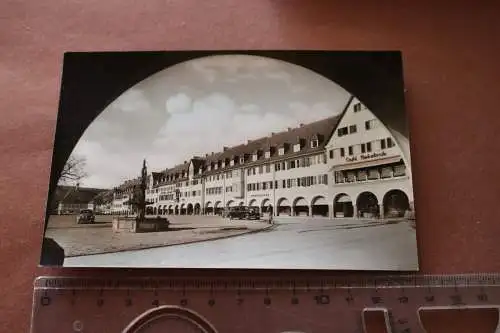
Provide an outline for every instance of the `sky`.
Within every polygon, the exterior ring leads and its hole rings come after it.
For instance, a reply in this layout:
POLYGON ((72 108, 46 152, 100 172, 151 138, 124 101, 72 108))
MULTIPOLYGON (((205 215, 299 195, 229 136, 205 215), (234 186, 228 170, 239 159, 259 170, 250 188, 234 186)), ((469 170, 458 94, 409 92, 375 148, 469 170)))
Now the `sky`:
POLYGON ((89 126, 73 150, 72 155, 85 158, 87 177, 81 180, 81 186, 111 188, 126 180, 139 176, 143 158, 147 159, 148 171, 159 171, 187 161, 193 156, 203 156, 207 153, 222 151, 224 146, 232 146, 276 132, 339 114, 349 99, 350 94, 337 84, 310 70, 290 63, 268 58, 244 55, 220 55, 192 60, 165 69, 136 84, 111 103, 89 126))

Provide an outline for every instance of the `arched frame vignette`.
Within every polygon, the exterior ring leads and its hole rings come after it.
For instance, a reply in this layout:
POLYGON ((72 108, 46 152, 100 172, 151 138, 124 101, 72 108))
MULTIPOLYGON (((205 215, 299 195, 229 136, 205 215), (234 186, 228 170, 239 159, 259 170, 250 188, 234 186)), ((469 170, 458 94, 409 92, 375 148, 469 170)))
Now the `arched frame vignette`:
MULTIPOLYGON (((304 51, 278 50, 259 51, 237 50, 233 51, 222 50, 218 51, 167 51, 127 52, 65 52, 61 87, 59 108, 52 160, 50 181, 47 202, 49 203, 58 183, 59 176, 71 152, 86 129, 106 107, 126 91, 147 78, 163 70, 181 63, 205 57, 221 55, 249 55, 265 57, 291 63, 305 68, 334 82, 363 102, 386 126, 400 133, 408 140, 408 122, 405 112, 404 90, 402 67, 402 54, 398 51, 304 51), (82 91, 93 91, 91 95, 83 94, 82 91)), ((45 217, 44 232, 46 232, 49 206, 47 203, 45 217)))

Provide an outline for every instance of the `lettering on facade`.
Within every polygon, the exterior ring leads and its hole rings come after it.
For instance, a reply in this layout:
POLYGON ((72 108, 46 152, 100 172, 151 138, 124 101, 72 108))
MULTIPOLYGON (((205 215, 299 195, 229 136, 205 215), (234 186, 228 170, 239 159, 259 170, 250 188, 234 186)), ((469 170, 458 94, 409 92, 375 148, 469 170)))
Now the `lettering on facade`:
MULTIPOLYGON (((376 158, 383 157, 387 156, 387 153, 383 151, 381 152, 379 152, 367 154, 363 154, 359 155, 359 159, 362 160, 366 160, 376 158)), ((358 161, 358 157, 357 156, 353 156, 351 157, 347 157, 345 158, 346 162, 354 162, 358 161)))
POLYGON ((360 158, 363 160, 375 158, 380 157, 384 157, 388 154, 387 153, 383 151, 381 152, 374 153, 368 154, 364 154, 360 155, 360 158))
POLYGON ((269 194, 253 194, 251 195, 249 196, 251 197, 269 197, 269 194))

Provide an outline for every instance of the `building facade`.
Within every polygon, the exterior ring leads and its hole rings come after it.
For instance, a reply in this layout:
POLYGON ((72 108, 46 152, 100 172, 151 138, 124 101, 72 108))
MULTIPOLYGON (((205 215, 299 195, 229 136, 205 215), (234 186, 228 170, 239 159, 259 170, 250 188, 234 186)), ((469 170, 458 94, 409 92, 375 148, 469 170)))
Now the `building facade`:
MULTIPOLYGON (((320 216, 332 218, 377 218, 400 217, 413 210, 413 194, 410 167, 393 135, 362 103, 352 96, 340 115, 276 133, 232 147, 224 147, 222 151, 208 153, 203 156, 197 156, 174 167, 150 174, 149 185, 146 195, 151 204, 147 207, 147 213, 157 215, 205 215, 222 214, 225 208, 240 206, 257 207, 263 214, 272 210, 274 216, 320 216)), ((128 212, 125 204, 128 187, 133 186, 133 181, 120 185, 120 191, 113 201, 114 212, 128 212)))

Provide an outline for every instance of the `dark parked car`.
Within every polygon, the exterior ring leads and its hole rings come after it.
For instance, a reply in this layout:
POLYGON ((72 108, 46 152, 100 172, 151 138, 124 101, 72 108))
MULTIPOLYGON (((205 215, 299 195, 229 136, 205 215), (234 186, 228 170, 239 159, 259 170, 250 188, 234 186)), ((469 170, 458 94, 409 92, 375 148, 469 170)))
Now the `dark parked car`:
POLYGON ((92 210, 86 209, 82 210, 81 210, 79 215, 77 217, 77 224, 86 223, 94 223, 95 221, 95 216, 92 210))
POLYGON ((240 206, 239 207, 235 207, 231 208, 227 214, 227 216, 231 219, 260 219, 260 214, 258 210, 259 209, 240 206))

